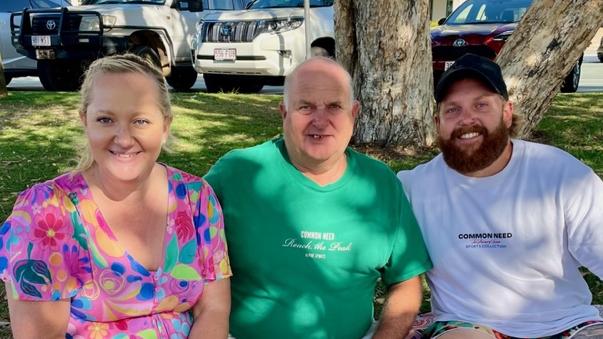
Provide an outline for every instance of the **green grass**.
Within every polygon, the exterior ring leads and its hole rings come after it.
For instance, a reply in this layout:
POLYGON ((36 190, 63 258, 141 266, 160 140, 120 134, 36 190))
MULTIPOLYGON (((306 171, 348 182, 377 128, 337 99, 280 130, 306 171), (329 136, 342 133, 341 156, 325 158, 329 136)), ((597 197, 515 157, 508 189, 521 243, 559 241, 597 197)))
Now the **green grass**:
MULTIPOLYGON (((82 142, 80 122, 77 112, 79 95, 72 93, 22 92, 10 92, 7 97, 0 99, 0 221, 6 220, 11 210, 16 194, 34 183, 53 178, 73 166, 82 142)), ((271 95, 245 95, 190 93, 180 93, 173 96, 173 107, 175 115, 172 130, 176 138, 172 154, 162 154, 160 161, 198 175, 203 175, 216 160, 230 149, 250 146, 280 134, 280 119, 277 107, 281 96, 271 95)), ((599 175, 603 176, 603 113, 600 104, 603 100, 603 94, 563 94, 557 96, 552 107, 539 126, 534 135, 535 140, 557 146, 568 151, 593 168, 599 175)), ((367 148, 361 149, 385 161, 395 170, 410 168, 431 158, 437 151, 432 149, 414 153, 403 150, 390 150, 384 151, 367 148)), ((594 295, 594 303, 603 304, 603 285, 598 278, 589 273, 584 273, 594 295)), ((5 303, 0 302, 0 320, 8 320, 8 315, 5 303)))

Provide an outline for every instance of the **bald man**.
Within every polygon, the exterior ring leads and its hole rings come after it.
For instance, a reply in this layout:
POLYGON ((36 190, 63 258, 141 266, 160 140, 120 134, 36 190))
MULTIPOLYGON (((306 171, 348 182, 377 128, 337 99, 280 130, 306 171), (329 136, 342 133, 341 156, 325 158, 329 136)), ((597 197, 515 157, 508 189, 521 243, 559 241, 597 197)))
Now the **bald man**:
POLYGON ((359 153, 348 147, 360 106, 354 99, 350 75, 334 60, 323 58, 312 58, 299 66, 286 78, 284 89, 284 99, 280 106, 283 123, 283 136, 254 147, 230 152, 217 162, 206 176, 222 204, 233 272, 232 293, 231 334, 238 339, 307 338, 405 338, 420 306, 421 294, 420 274, 432 267, 410 206, 394 173, 384 164, 359 153), (373 321, 373 302, 375 286, 380 277, 388 287, 388 298, 378 324, 373 321))

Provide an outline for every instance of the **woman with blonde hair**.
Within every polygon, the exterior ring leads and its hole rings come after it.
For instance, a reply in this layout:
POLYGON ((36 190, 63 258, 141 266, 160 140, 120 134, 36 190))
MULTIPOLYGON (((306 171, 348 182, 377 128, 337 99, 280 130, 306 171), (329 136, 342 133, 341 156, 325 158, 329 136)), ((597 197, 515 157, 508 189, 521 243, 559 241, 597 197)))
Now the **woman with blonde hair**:
POLYGON ((225 338, 228 333, 228 317, 230 310, 229 266, 221 208, 210 186, 202 179, 156 162, 168 139, 172 117, 168 92, 161 71, 135 55, 118 55, 95 60, 88 70, 81 91, 80 117, 87 137, 87 146, 77 169, 24 191, 19 195, 12 213, 0 229, 0 277, 5 281, 13 334, 18 338, 225 338))

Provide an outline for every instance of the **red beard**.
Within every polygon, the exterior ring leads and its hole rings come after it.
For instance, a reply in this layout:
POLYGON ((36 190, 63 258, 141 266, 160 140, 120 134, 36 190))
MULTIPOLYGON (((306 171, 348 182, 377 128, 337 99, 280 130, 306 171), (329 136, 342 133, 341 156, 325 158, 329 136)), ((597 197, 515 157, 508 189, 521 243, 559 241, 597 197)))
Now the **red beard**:
POLYGON ((438 139, 438 145, 448 166, 460 173, 465 174, 470 174, 485 169, 501 156, 509 140, 509 131, 506 127, 501 119, 500 123, 491 134, 485 127, 475 125, 455 129, 451 135, 450 139, 446 140, 439 136, 438 139), (480 145, 475 149, 464 149, 456 145, 455 142, 462 134, 476 132, 482 135, 483 139, 480 145))

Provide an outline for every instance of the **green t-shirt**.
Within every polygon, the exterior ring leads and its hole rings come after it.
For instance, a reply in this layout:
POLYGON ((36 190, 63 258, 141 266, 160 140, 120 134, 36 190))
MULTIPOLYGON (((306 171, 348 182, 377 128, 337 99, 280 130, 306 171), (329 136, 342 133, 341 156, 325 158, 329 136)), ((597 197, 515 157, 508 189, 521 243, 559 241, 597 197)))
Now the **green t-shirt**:
POLYGON ((276 139, 254 147, 229 152, 214 165, 205 178, 215 190, 223 209, 232 270, 232 308, 229 331, 238 339, 302 338, 306 339, 331 338, 354 339, 363 336, 372 323, 374 289, 380 275, 388 285, 403 281, 432 268, 418 227, 400 183, 393 172, 384 164, 347 148, 348 166, 343 176, 335 183, 322 187, 305 177, 289 162, 283 140, 276 139))

